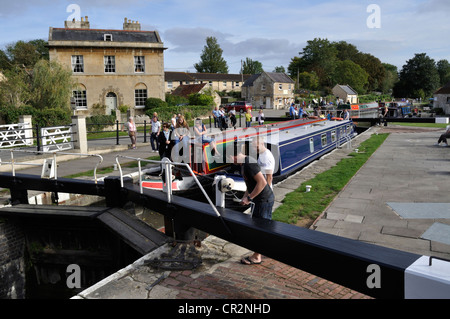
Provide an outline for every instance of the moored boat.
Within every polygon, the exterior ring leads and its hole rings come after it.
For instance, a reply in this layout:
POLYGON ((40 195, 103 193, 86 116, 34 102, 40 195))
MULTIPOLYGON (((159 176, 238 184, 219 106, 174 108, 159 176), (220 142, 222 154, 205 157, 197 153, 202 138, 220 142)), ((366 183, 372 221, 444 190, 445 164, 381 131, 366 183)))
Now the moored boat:
POLYGON ((357 121, 358 118, 379 118, 379 104, 376 102, 369 102, 371 103, 348 104, 344 104, 338 105, 336 110, 338 114, 337 115, 341 117, 344 110, 347 109, 349 112, 351 120, 357 121))
MULTIPOLYGON (((272 152, 276 161, 274 176, 274 182, 285 178, 297 170, 350 140, 355 135, 352 120, 298 119, 263 125, 211 133, 210 135, 214 135, 216 146, 221 156, 215 155, 209 142, 198 146, 193 138, 188 152, 181 156, 176 152, 171 155, 174 162, 187 162, 202 185, 206 185, 210 191, 215 175, 222 174, 236 180, 235 187, 232 191, 242 191, 243 180, 238 175, 227 156, 231 149, 236 149, 241 144, 249 143, 252 139, 258 136, 263 137, 267 146, 272 152)), ((175 173, 172 179, 172 192, 182 194, 196 191, 196 182, 186 169, 174 168, 175 173)), ((155 173, 151 176, 147 176, 142 182, 142 187, 146 188, 163 190, 164 186, 163 174, 155 173)), ((250 152, 250 156, 255 155, 250 152)))

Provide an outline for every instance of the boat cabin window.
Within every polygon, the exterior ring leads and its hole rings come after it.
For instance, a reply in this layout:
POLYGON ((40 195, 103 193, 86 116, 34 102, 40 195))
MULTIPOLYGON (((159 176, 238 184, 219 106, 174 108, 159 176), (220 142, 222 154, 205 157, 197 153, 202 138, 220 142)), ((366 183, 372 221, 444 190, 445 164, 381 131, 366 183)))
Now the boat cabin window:
POLYGON ((350 133, 350 126, 348 125, 347 124, 346 129, 347 134, 350 133))
POLYGON ((336 131, 332 131, 331 134, 331 139, 332 143, 336 142, 336 131))
POLYGON ((327 134, 325 133, 321 135, 321 141, 322 147, 327 145, 327 134))
POLYGON ((310 152, 313 153, 314 151, 314 142, 313 138, 310 138, 309 142, 310 144, 310 152))

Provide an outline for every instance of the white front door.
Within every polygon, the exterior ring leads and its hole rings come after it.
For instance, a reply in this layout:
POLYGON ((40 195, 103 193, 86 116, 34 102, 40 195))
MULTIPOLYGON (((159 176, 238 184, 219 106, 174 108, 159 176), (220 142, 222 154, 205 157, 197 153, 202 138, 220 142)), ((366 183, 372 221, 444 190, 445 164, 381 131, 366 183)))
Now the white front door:
POLYGON ((106 115, 111 115, 111 112, 116 110, 117 106, 117 98, 115 94, 113 93, 108 93, 105 100, 106 108, 106 115))
POLYGON ((271 103, 271 99, 270 97, 266 97, 266 109, 271 109, 272 107, 271 103))

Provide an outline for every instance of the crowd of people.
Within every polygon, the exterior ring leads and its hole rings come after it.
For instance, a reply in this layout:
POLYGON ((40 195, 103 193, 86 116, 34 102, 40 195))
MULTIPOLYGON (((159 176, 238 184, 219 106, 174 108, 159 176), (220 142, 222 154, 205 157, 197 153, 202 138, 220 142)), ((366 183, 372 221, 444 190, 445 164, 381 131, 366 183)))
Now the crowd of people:
MULTIPOLYGON (((182 114, 174 114, 170 120, 166 122, 160 121, 156 112, 152 116, 151 123, 151 127, 149 131, 150 139, 150 144, 152 151, 157 151, 161 158, 166 157, 170 158, 173 147, 188 149, 191 142, 191 135, 193 132, 194 138, 194 143, 202 144, 209 143, 211 147, 214 156, 220 156, 220 152, 217 149, 215 142, 214 135, 208 134, 210 133, 200 118, 196 118, 192 130, 185 118, 182 114)), ((236 128, 237 119, 236 118, 236 111, 234 108, 226 113, 223 107, 215 107, 212 113, 214 121, 214 128, 218 128, 222 131, 228 128, 228 120, 232 127, 236 128)), ((129 117, 128 122, 121 127, 123 132, 126 128, 131 141, 131 148, 136 149, 136 143, 137 129, 133 117, 129 117)), ((261 111, 258 117, 259 124, 264 123, 264 115, 261 111)), ((250 119, 245 121, 249 127, 252 120, 251 113, 249 111, 250 119)))

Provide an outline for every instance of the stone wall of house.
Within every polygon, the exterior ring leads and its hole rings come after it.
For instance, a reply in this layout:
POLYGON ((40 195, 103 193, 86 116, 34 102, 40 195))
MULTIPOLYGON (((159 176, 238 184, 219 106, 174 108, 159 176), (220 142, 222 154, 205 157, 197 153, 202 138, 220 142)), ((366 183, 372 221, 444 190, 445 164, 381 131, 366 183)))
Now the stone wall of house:
POLYGON ((24 255, 25 239, 24 234, 20 226, 13 222, 5 219, 0 219, 0 299, 25 299, 25 270, 24 255))
POLYGON ((436 108, 441 108, 443 109, 445 114, 449 115, 450 113, 450 95, 442 94, 438 94, 434 96, 434 102, 433 107, 436 108))
POLYGON ((50 49, 50 59, 57 61, 66 67, 71 69, 71 55, 82 55, 84 58, 84 73, 73 73, 74 80, 78 85, 78 89, 86 92, 88 110, 87 114, 92 115, 92 108, 94 104, 107 105, 106 97, 111 94, 116 97, 116 107, 123 105, 128 105, 131 109, 132 115, 139 114, 143 114, 143 108, 139 107, 135 107, 135 90, 147 89, 147 97, 153 97, 165 100, 164 85, 164 59, 163 50, 155 48, 144 49, 138 48, 134 49, 126 48, 78 48, 74 49, 70 47, 68 48, 50 49), (115 56, 115 61, 116 73, 105 74, 104 69, 104 55, 115 56), (134 55, 145 56, 145 73, 134 73, 134 55))

